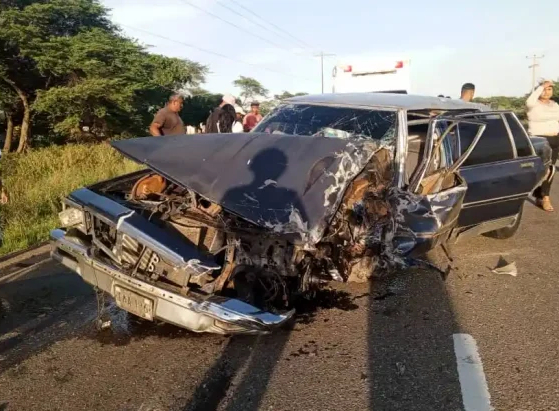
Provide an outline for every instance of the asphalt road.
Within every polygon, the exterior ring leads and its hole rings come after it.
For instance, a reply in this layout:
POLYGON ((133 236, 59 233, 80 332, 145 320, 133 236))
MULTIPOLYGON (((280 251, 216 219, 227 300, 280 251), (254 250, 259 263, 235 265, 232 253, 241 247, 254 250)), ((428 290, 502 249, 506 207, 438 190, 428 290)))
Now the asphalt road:
POLYGON ((486 380, 492 407, 498 410, 559 410, 559 277, 559 255, 555 241, 559 227, 559 213, 547 214, 526 203, 523 223, 517 236, 509 241, 480 237, 454 247, 455 269, 445 281, 436 271, 414 270, 362 285, 344 285, 322 292, 317 302, 304 307, 293 327, 265 337, 227 337, 193 334, 171 326, 136 321, 113 307, 111 301, 103 302, 112 319, 112 328, 99 332, 94 328, 98 302, 91 288, 78 277, 51 261, 25 269, 25 261, 15 268, 22 270, 0 280, 0 410, 360 410, 464 410, 464 402, 479 400, 486 380), (471 360, 476 356, 458 356, 453 340, 457 334, 469 334, 477 343, 480 361, 471 360), (501 257, 518 265, 518 276, 494 274, 490 271, 501 257), (460 374, 457 366, 461 361, 475 369, 473 374, 460 374))

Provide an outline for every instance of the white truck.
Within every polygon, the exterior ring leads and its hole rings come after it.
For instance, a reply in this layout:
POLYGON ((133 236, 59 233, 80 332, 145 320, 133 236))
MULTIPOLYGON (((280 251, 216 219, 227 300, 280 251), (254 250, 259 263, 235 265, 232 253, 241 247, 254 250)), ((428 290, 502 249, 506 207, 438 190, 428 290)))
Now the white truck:
POLYGON ((341 64, 337 64, 334 68, 332 74, 333 93, 374 92, 386 92, 411 94, 411 63, 409 59, 405 59, 383 58, 384 59, 356 59, 352 61, 341 64))

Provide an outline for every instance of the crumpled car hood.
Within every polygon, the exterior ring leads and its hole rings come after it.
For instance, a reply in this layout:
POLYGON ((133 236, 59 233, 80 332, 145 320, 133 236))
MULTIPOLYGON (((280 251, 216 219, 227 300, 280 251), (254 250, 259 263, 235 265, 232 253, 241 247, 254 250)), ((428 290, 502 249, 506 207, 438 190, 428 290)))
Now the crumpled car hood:
POLYGON ((159 174, 180 185, 190 189, 250 222, 282 234, 299 234, 301 243, 314 244, 321 240, 325 229, 336 211, 349 184, 362 170, 378 148, 376 142, 337 139, 333 138, 243 133, 239 134, 209 134, 138 138, 111 142, 113 147, 128 157, 147 166, 159 174))

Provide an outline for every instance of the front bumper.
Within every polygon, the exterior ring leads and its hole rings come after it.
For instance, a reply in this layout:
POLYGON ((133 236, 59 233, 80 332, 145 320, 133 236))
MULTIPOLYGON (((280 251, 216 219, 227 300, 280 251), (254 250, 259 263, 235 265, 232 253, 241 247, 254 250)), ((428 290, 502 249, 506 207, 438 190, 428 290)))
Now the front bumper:
POLYGON ((267 334, 288 321, 294 314, 294 310, 279 315, 263 311, 239 300, 218 296, 204 296, 191 291, 184 295, 178 294, 145 282, 122 273, 117 268, 91 256, 89 247, 74 238, 68 238, 63 230, 58 229, 50 232, 53 243, 52 257, 82 277, 83 280, 114 297, 116 293, 115 289, 124 288, 153 301, 153 319, 161 320, 195 332, 207 332, 221 334, 267 334))

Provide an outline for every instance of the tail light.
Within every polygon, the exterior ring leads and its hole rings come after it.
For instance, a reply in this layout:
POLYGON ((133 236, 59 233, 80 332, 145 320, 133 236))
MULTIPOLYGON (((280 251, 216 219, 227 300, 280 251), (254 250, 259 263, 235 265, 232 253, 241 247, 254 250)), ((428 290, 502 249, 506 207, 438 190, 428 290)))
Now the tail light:
POLYGON ((347 73, 348 72, 352 72, 352 66, 350 65, 345 66, 343 67, 343 71, 347 73))
POLYGON ((400 69, 403 68, 404 63, 402 62, 404 61, 397 61, 395 67, 396 69, 400 69))

